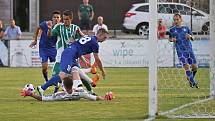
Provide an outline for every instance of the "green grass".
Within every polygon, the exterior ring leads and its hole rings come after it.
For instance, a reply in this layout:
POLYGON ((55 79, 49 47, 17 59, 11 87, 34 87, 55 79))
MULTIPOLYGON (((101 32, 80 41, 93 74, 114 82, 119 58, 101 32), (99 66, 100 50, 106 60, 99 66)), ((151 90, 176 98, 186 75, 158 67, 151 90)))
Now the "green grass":
MULTIPOLYGON (((23 98, 19 95, 19 91, 23 88, 25 84, 30 83, 34 84, 36 86, 40 84, 44 83, 41 72, 41 68, 0 68, 0 116, 2 121, 62 121, 70 120, 83 121, 91 121, 98 120, 106 121, 113 120, 111 121, 139 120, 143 119, 147 114, 147 73, 146 69, 142 68, 107 68, 107 80, 100 80, 100 81, 94 91, 100 95, 104 95, 108 91, 113 91, 117 97, 111 101, 98 101, 96 102, 84 100, 78 101, 52 102, 41 102, 37 101, 30 97, 23 98)), ((47 93, 51 93, 54 88, 50 88, 47 93)))
MULTIPOLYGON (((100 95, 104 95, 108 91, 113 91, 116 97, 113 101, 89 101, 85 100, 75 101, 49 102, 41 102, 29 97, 24 98, 19 95, 19 91, 23 88, 25 84, 30 83, 34 84, 36 86, 44 83, 41 72, 41 68, 0 68, 0 120, 3 121, 68 121, 66 120, 75 121, 139 121, 147 118, 148 112, 148 68, 106 68, 107 74, 108 74, 106 80, 99 80, 97 87, 93 90, 100 95)), ((159 102, 159 106, 158 109, 164 111, 173 108, 179 104, 183 104, 194 101, 198 95, 207 95, 209 90, 208 85, 208 69, 200 69, 198 73, 203 73, 202 76, 197 76, 198 79, 201 79, 201 86, 203 87, 198 90, 184 88, 180 89, 180 86, 175 89, 173 85, 178 82, 180 78, 171 80, 162 75, 170 72, 174 74, 178 73, 183 70, 177 69, 162 69, 158 76, 166 82, 159 82, 159 89, 158 87, 159 95, 159 99, 162 103, 159 102), (186 95, 186 92, 191 93, 186 95)), ((174 120, 172 119, 168 119, 165 117, 160 116, 155 120, 174 120)), ((187 113, 191 113, 193 111, 189 108, 182 111, 187 113)), ((52 92, 54 88, 50 88, 46 92, 46 94, 52 92)), ((215 107, 214 100, 209 104, 215 107)), ((176 120, 185 120, 183 119, 173 119, 176 120)))

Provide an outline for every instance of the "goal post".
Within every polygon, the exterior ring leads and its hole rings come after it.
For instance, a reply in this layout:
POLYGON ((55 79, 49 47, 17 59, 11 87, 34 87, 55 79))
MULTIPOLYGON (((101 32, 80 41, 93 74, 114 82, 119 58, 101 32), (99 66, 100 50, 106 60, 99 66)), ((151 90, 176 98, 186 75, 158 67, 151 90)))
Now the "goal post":
MULTIPOLYGON (((149 25, 149 40, 145 40, 149 42, 148 52, 149 62, 149 71, 148 106, 148 112, 149 118, 154 118, 158 115, 165 116, 171 118, 215 118, 215 51, 215 0, 209 0, 210 2, 208 8, 210 9, 209 12, 201 15, 201 10, 195 5, 199 4, 197 0, 187 0, 186 3, 173 3, 176 1, 173 0, 169 3, 161 4, 160 0, 149 0, 149 17, 150 18, 149 25), (174 43, 168 41, 168 36, 162 40, 158 39, 157 35, 158 21, 161 19, 169 25, 174 13, 181 13, 183 20, 183 24, 189 27, 193 25, 193 29, 198 31, 193 31, 194 36, 195 40, 191 42, 193 46, 194 53, 197 59, 198 71, 196 75, 194 75, 197 81, 200 88, 192 88, 187 78, 185 71, 180 63, 177 55, 175 49, 174 43), (170 12, 173 15, 167 17, 170 12), (203 18, 205 14, 206 18, 203 18), (198 10, 200 11, 198 14, 198 10), (207 19, 207 15, 209 16, 207 19)), ((175 26, 173 22, 171 26, 175 26)), ((168 31, 170 27, 166 30, 168 31)))
POLYGON ((157 113, 157 1, 155 0, 149 0, 149 13, 150 17, 149 28, 149 50, 150 54, 149 55, 149 110, 149 117, 155 117, 157 113))
POLYGON ((211 59, 210 64, 210 68, 211 66, 210 71, 210 97, 214 99, 215 97, 215 2, 214 0, 210 0, 210 54, 211 52, 210 57, 211 59))

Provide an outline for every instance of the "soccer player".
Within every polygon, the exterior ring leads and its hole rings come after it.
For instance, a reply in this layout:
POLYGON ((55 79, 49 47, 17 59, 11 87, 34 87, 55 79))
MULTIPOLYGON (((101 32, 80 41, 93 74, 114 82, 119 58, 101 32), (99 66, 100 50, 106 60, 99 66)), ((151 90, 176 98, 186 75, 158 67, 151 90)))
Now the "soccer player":
POLYGON ((176 47, 176 51, 180 62, 181 62, 184 69, 186 73, 187 78, 190 84, 190 87, 194 87, 198 88, 198 84, 194 78, 197 72, 197 67, 196 62, 197 64, 196 60, 192 47, 191 40, 193 40, 192 32, 190 30, 187 26, 182 26, 182 18, 180 14, 178 13, 176 13, 173 17, 174 22, 175 26, 174 26, 170 29, 170 33, 169 40, 170 42, 174 42, 176 47))
POLYGON ((76 60, 77 59, 81 56, 87 54, 93 53, 95 59, 95 63, 97 64, 99 68, 102 73, 103 79, 105 79, 106 73, 102 63, 98 54, 99 52, 99 47, 98 42, 102 42, 106 40, 108 35, 108 32, 104 29, 99 29, 96 36, 87 36, 83 37, 77 41, 73 42, 69 47, 64 50, 62 54, 61 59, 60 65, 61 71, 58 75, 53 76, 46 84, 37 87, 37 91, 41 94, 39 95, 43 95, 44 89, 45 91, 48 87, 49 86, 53 84, 56 84, 68 76, 68 74, 72 74, 73 80, 73 88, 75 89, 82 85, 82 82, 79 75, 79 71, 78 64, 76 60))
POLYGON ((55 26, 53 28, 50 26, 48 26, 48 36, 54 36, 59 37, 59 39, 56 44, 57 52, 56 61, 53 68, 53 74, 51 75, 55 75, 58 74, 60 70, 59 67, 61 58, 61 54, 65 48, 67 48, 69 44, 73 42, 77 39, 85 35, 81 32, 81 31, 78 25, 72 24, 73 17, 73 13, 71 11, 67 10, 63 12, 63 23, 60 23, 55 26))
POLYGON ((44 21, 39 24, 39 25, 36 29, 34 36, 34 40, 29 46, 29 47, 34 48, 37 44, 37 39, 40 32, 42 32, 40 37, 39 46, 39 55, 41 60, 42 66, 42 73, 45 80, 46 81, 48 81, 48 60, 49 58, 50 62, 55 62, 55 58, 57 53, 56 47, 57 37, 55 36, 48 37, 47 34, 49 24, 52 27, 57 24, 60 23, 61 19, 61 15, 60 11, 54 11, 52 14, 52 21, 44 21), (53 25, 52 23, 53 21, 53 25))
POLYGON ((96 96, 88 93, 87 91, 83 90, 73 90, 72 85, 73 87, 73 81, 69 78, 65 78, 63 82, 65 89, 65 91, 55 93, 50 95, 48 95, 44 96, 46 95, 39 96, 41 95, 37 95, 32 91, 27 89, 27 90, 25 89, 21 90, 21 96, 29 96, 34 98, 40 101, 56 101, 79 100, 82 98, 89 100, 95 101, 102 100, 112 100, 113 98, 113 93, 111 92, 106 93, 106 95, 104 96, 96 96))
MULTIPOLYGON (((53 73, 52 75, 58 75, 60 71, 60 67, 61 54, 65 48, 67 48, 69 44, 73 43, 74 41, 79 39, 82 35, 83 36, 85 35, 83 34, 78 26, 74 24, 72 24, 73 17, 73 13, 71 11, 67 10, 63 12, 63 23, 60 23, 54 26, 54 28, 53 28, 50 26, 48 26, 49 30, 48 31, 48 36, 55 36, 59 37, 59 39, 56 44, 57 52, 56 61, 52 69, 53 73)), ((81 76, 86 79, 87 82, 83 84, 87 87, 88 91, 93 91, 90 84, 94 82, 89 78, 88 79, 86 74, 80 72, 81 76)), ((52 84, 56 86, 54 92, 57 92, 59 87, 58 88, 58 84, 52 84)), ((81 58, 84 62, 88 64, 88 66, 90 65, 82 56, 81 58)), ((97 74, 94 78, 96 82, 96 78, 98 81, 98 77, 97 74)), ((59 83, 61 83, 60 81, 59 83)))

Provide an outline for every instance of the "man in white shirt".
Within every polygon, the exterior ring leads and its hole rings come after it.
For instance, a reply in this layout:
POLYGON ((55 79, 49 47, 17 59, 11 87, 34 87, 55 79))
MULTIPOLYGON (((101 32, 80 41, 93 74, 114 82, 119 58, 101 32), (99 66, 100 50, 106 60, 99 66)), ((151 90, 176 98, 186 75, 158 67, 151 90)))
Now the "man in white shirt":
POLYGON ((106 30, 107 31, 108 31, 107 24, 106 26, 103 22, 103 17, 101 16, 99 16, 97 20, 98 24, 94 25, 93 30, 94 35, 96 35, 98 30, 102 28, 106 30))

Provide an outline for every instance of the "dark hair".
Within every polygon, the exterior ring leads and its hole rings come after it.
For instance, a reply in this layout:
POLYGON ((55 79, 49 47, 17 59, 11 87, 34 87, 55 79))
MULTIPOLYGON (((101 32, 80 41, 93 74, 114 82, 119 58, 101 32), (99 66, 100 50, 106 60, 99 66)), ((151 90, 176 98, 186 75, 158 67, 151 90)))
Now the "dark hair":
POLYGON ((110 33, 103 28, 100 28, 97 32, 97 34, 106 34, 104 33, 108 34, 110 33))
POLYGON ((180 13, 176 13, 175 12, 174 17, 177 16, 179 16, 179 18, 182 18, 180 13))
POLYGON ((61 14, 61 12, 57 10, 56 10, 52 12, 52 15, 57 14, 61 14))
POLYGON ((71 77, 65 77, 63 80, 64 87, 67 89, 71 89, 73 85, 73 81, 71 77))
POLYGON ((69 10, 65 10, 63 13, 63 15, 68 16, 72 19, 73 19, 73 12, 69 10))

